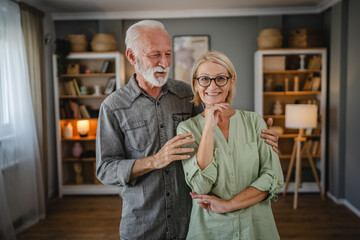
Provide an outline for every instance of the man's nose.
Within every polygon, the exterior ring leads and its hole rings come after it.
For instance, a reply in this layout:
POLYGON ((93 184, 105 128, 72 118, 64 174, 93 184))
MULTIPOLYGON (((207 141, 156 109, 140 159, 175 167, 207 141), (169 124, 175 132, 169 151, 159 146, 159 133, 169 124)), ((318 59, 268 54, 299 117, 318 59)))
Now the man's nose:
POLYGON ((165 55, 167 54, 161 54, 161 56, 159 62, 159 66, 164 67, 162 68, 166 68, 170 66, 171 64, 171 57, 169 58, 165 55))

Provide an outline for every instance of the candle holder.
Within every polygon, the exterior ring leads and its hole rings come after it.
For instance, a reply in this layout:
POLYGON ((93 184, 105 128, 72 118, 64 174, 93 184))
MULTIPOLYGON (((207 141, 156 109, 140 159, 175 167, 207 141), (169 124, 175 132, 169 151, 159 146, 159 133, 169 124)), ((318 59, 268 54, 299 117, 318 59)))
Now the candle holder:
POLYGON ((88 136, 89 126, 89 121, 87 120, 79 120, 81 121, 77 121, 77 130, 81 138, 82 137, 86 137, 88 136))

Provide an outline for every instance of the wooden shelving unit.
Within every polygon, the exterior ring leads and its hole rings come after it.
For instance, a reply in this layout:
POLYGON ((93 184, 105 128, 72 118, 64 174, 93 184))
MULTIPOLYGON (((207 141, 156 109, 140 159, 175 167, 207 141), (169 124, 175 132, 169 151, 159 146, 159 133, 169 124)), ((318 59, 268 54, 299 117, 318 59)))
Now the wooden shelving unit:
MULTIPOLYGON (((325 178, 325 160, 326 118, 326 78, 326 49, 321 48, 317 49, 288 49, 258 50, 255 54, 255 111, 259 113, 265 120, 271 117, 274 119, 274 126, 281 127, 283 131, 279 136, 279 148, 281 152, 279 156, 281 161, 282 166, 285 176, 289 163, 294 143, 294 139, 297 135, 297 131, 292 129, 285 129, 285 105, 297 103, 316 103, 319 107, 319 113, 318 128, 313 130, 311 134, 305 134, 309 145, 315 147, 314 142, 317 141, 317 149, 314 148, 312 156, 316 161, 317 169, 322 187, 324 190, 325 178), (315 77, 321 77, 320 87, 317 89, 305 88, 306 81, 310 79, 314 80, 315 77), (265 66, 273 56, 273 60, 280 59, 285 59, 285 62, 276 62, 274 66, 283 66, 283 69, 269 69, 269 65, 265 66), (282 108, 282 113, 277 115, 273 113, 275 101, 280 101, 282 108), (301 60, 300 55, 304 55, 304 70, 298 70, 301 60), (295 75, 297 79, 298 84, 295 88, 295 75), (314 65, 314 59, 318 62, 314 65), (265 57, 269 57, 264 61, 265 57), (271 86, 268 81, 273 84, 271 86)), ((318 190, 315 181, 307 181, 305 176, 303 187, 298 191, 307 192, 317 192, 318 190)), ((303 172, 306 172, 307 162, 304 154, 302 164, 303 172)), ((289 191, 293 191, 293 184, 289 184, 289 191)))
POLYGON ((119 52, 82 52, 80 53, 71 53, 68 57, 68 64, 79 64, 80 68, 79 73, 65 74, 57 75, 57 63, 55 54, 53 58, 54 89, 57 149, 58 176, 59 188, 59 195, 96 194, 118 194, 119 190, 117 187, 107 186, 102 185, 95 177, 96 165, 96 159, 95 155, 96 147, 97 114, 102 102, 108 95, 103 93, 110 78, 115 78, 115 90, 125 84, 124 65, 124 56, 119 52), (81 137, 77 131, 77 120, 89 120, 89 131, 87 137, 81 137), (74 78, 79 86, 87 86, 88 94, 82 95, 79 91, 73 92, 69 91, 68 85, 74 78), (75 144, 80 144, 83 150, 83 154, 78 157, 73 157, 73 148, 75 144), (70 123, 73 128, 73 137, 65 137, 65 126, 70 123), (89 116, 83 115, 81 111, 74 106, 84 106, 89 112, 89 116), (105 61, 109 61, 109 65, 105 72, 101 73, 101 69, 105 61), (94 95, 94 85, 100 86, 100 94, 94 95), (92 73, 85 73, 85 69, 91 70, 92 73))

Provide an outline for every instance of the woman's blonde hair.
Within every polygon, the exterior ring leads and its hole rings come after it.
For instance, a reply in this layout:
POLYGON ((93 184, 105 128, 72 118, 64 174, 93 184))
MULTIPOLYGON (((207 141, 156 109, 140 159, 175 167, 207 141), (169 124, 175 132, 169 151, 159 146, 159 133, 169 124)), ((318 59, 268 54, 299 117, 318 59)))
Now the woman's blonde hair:
MULTIPOLYGON (((235 69, 233 65, 227 56, 221 52, 217 51, 211 51, 213 52, 208 52, 202 55, 195 63, 192 69, 191 75, 192 77, 192 83, 191 85, 194 96, 193 100, 191 102, 195 103, 195 105, 197 105, 202 102, 199 94, 195 89, 195 82, 196 81, 198 67, 203 63, 208 62, 212 62, 218 64, 222 66, 228 71, 230 79, 234 77, 235 83, 236 81, 236 73, 235 69)), ((236 88, 234 84, 231 90, 230 90, 226 99, 226 102, 230 103, 231 104, 236 92, 236 88)))

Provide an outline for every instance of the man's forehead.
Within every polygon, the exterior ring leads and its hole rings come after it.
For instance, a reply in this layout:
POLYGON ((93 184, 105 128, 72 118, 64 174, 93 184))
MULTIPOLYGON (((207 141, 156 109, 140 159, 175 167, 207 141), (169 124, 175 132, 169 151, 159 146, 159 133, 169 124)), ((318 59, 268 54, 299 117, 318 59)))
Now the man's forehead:
POLYGON ((172 50, 171 46, 171 42, 169 36, 163 31, 159 29, 160 30, 155 30, 143 32, 140 37, 140 43, 139 47, 144 50, 151 51, 170 51, 172 50))

